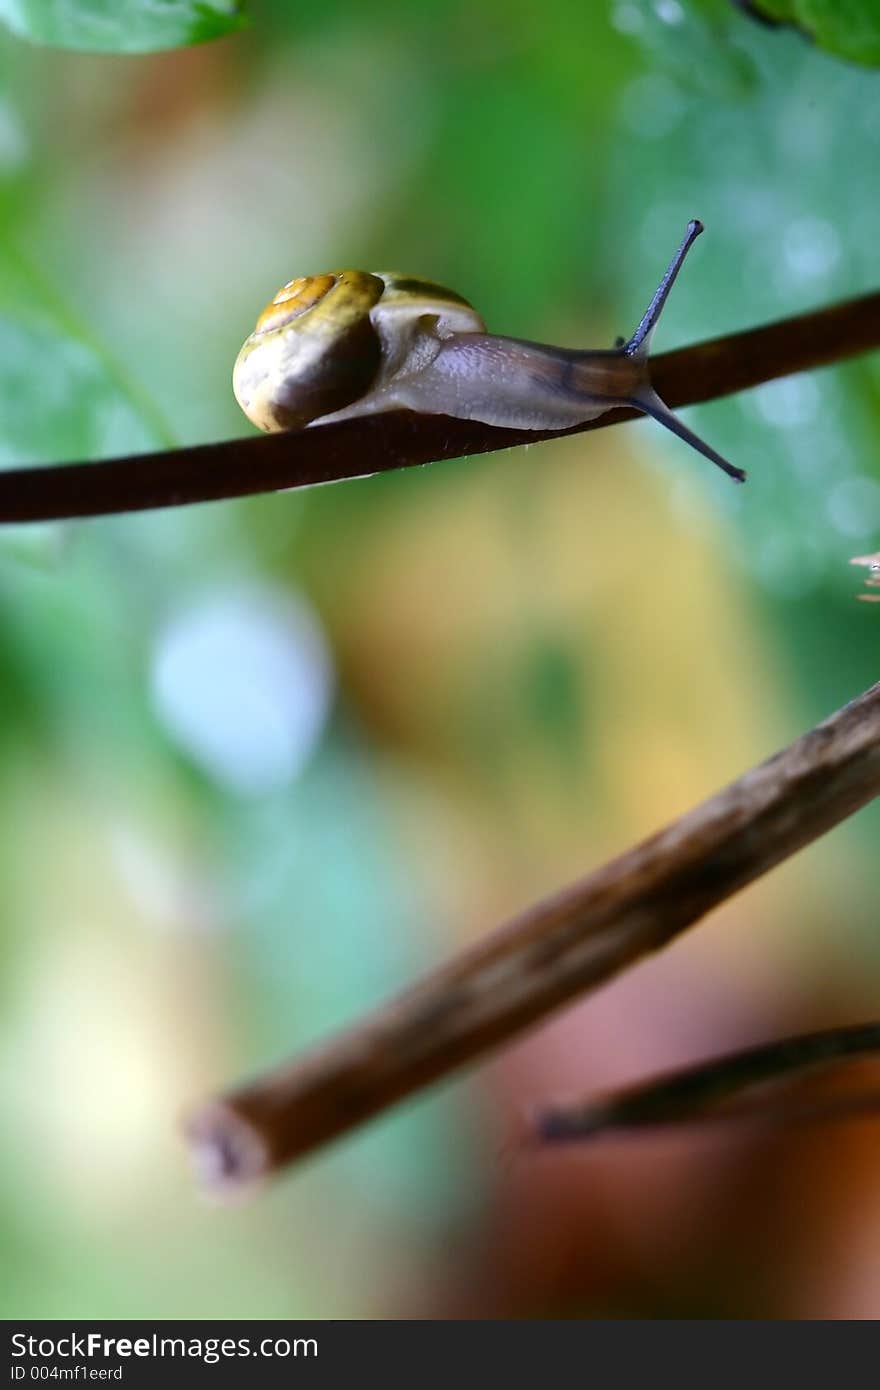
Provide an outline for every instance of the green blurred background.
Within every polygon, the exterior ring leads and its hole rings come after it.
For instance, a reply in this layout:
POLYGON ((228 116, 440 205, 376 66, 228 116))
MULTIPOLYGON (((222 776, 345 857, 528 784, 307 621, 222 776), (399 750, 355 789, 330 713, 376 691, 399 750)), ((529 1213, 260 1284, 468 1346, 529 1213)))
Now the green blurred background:
MULTIPOLYGON (((197 1192, 178 1129, 185 1108, 335 1028, 529 901, 586 871, 741 772, 877 679, 880 627, 849 558, 880 546, 880 373, 876 356, 688 412, 700 432, 751 474, 741 490, 652 423, 295 494, 0 533, 0 922, 3 957, 2 1315, 12 1317, 876 1317, 880 1312, 880 1130, 869 1122, 787 1134, 694 1134, 536 1156, 521 1139, 536 1103, 632 1080, 740 1044, 878 1014, 879 815, 873 807, 727 905, 672 948, 456 1081, 333 1148, 240 1205, 214 1205, 197 1192)), ((343 266, 410 269, 466 294, 499 333, 601 347, 633 328, 690 216, 706 224, 657 334, 661 351, 879 286, 880 72, 829 56, 792 30, 763 28, 724 0, 544 0, 540 7, 501 0, 251 0, 249 28, 212 44, 146 56, 99 56, 39 48, 0 32, 0 464, 82 459, 248 433, 228 385, 236 350, 276 287, 293 276, 343 266)))

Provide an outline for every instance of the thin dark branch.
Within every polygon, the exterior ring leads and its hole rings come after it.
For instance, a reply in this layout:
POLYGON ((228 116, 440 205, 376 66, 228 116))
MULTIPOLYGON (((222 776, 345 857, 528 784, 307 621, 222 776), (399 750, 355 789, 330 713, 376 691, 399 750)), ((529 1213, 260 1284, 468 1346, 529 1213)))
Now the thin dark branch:
MULTIPOLYGON (((645 1083, 587 1101, 546 1106, 537 1117, 535 1128, 538 1139, 555 1143, 591 1139, 612 1131, 672 1126, 699 1120, 777 1116, 787 1118, 792 1108, 788 1100, 779 1101, 778 1088, 815 1071, 850 1062, 853 1058, 873 1054, 880 1060, 880 1022, 796 1036, 717 1058, 705 1063, 659 1076, 645 1083), (758 1086, 765 1092, 757 1098, 752 1094, 758 1086)), ((795 1097, 796 1113, 825 1114, 825 1102, 795 1097)), ((854 1099, 860 1109, 866 1098, 864 1094, 831 1097, 835 1119, 848 1112, 841 1105, 854 1099)), ((880 1087, 875 1083, 866 1097, 873 1107, 880 1103, 880 1087)))
POLYGON ((781 752, 657 834, 554 898, 540 903, 325 1044, 195 1112, 187 1129, 201 1166, 215 1181, 233 1185, 258 1178, 326 1143, 508 1039, 572 999, 595 989, 646 954, 664 946, 714 907, 880 794, 880 683, 781 752))
MULTIPOLYGON (((288 433, 256 437, 108 460, 0 472, 0 522, 25 522, 90 516, 181 505, 312 485, 541 441, 638 417, 633 410, 614 410, 590 422, 559 432, 501 430, 474 422, 402 412, 389 412, 288 433)), ((662 355, 653 362, 653 381, 659 393, 670 406, 679 407, 721 397, 779 377, 827 365, 880 346, 880 297, 880 292, 662 355)))

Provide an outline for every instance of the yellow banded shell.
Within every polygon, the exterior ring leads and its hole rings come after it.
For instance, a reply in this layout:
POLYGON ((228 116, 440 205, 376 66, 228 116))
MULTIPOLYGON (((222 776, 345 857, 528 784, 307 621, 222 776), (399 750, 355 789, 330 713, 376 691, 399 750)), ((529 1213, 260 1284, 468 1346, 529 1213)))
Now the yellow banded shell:
POLYGON ((350 403, 368 390, 380 369, 380 344, 368 314, 383 293, 383 281, 367 272, 343 271, 295 279, 284 286, 262 312, 254 330, 240 350, 233 372, 233 390, 243 410, 255 424, 268 432, 299 427, 350 403))
POLYGON ((429 281, 395 272, 371 273, 347 270, 297 278, 281 288, 260 315, 254 330, 240 350, 233 372, 233 389, 239 404, 255 425, 268 431, 296 428, 357 403, 393 373, 399 372, 419 342, 423 348, 417 365, 436 350, 437 341, 452 333, 482 331, 483 320, 461 296, 429 281))

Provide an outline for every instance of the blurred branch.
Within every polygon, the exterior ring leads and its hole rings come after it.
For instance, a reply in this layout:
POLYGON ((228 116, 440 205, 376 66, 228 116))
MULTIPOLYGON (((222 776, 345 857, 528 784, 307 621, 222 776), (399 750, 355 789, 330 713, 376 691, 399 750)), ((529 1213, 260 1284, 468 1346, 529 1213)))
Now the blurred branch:
POLYGON ((869 1088, 827 1097, 779 1096, 780 1084, 802 1080, 819 1068, 828 1069, 871 1054, 880 1062, 880 1022, 792 1037, 718 1058, 706 1063, 664 1075, 649 1082, 580 1103, 548 1106, 538 1115, 535 1127, 538 1140, 555 1143, 593 1139, 614 1130, 630 1130, 726 1119, 768 1119, 784 1122, 792 1118, 843 1118, 853 1114, 880 1113, 880 1075, 869 1088), (760 1086, 762 1094, 753 1093, 760 1086))
POLYGON ((648 953, 666 944, 708 911, 880 794, 880 683, 782 751, 674 823, 562 893, 540 903, 325 1044, 197 1111, 186 1126, 201 1172, 218 1184, 234 1185, 256 1179, 326 1143, 514 1035, 568 1001, 594 989, 648 953))
MULTIPOLYGON (((880 551, 865 556, 853 557, 850 563, 867 567, 870 575, 865 579, 865 587, 880 588, 880 551)), ((880 602, 880 595, 863 594, 856 595, 861 600, 869 602, 880 602)))
MULTIPOLYGON (((348 479, 394 469, 532 443, 638 418, 638 411, 616 410, 565 431, 502 430, 475 422, 403 412, 390 412, 296 431, 106 460, 0 472, 0 523, 61 519, 182 505, 348 479)), ((880 346, 880 297, 880 292, 658 356, 653 363, 653 380, 661 396, 674 408, 710 400, 786 375, 827 365, 880 346)))

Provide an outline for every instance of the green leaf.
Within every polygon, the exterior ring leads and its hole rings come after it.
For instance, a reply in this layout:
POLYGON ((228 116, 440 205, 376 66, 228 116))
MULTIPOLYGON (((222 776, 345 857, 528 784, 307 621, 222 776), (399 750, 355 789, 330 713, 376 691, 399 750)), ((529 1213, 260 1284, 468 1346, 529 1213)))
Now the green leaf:
POLYGON ((139 53, 191 45, 227 35, 242 27, 245 21, 241 13, 241 0, 0 0, 0 18, 17 34, 38 43, 86 51, 139 53))
POLYGON ((869 65, 880 65, 880 5, 877 0, 751 0, 746 7, 759 16, 784 24, 793 25, 829 52, 849 60, 869 65))
POLYGON ((0 467, 103 457, 113 453, 146 450, 171 442, 167 428, 156 410, 124 376, 116 365, 53 293, 52 287, 13 249, 0 241, 0 467))
POLYGON ((0 313, 0 467, 73 458, 90 459, 135 448, 148 448, 153 440, 120 390, 108 377, 103 362, 88 345, 68 337, 51 324, 18 320, 0 313))

